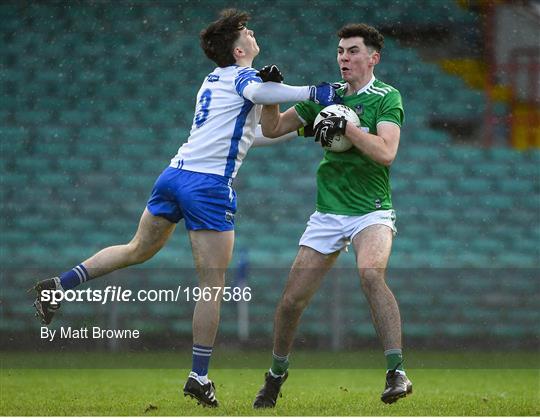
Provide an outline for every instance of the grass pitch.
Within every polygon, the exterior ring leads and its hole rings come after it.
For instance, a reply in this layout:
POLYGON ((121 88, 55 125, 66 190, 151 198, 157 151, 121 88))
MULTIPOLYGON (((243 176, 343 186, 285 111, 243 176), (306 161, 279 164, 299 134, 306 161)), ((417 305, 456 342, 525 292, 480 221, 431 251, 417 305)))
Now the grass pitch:
MULTIPOLYGON (((216 409, 202 408, 189 398, 184 398, 181 391, 189 370, 170 368, 142 368, 156 365, 150 361, 155 355, 136 355, 137 363, 133 368, 33 368, 34 362, 46 357, 59 366, 83 364, 87 367, 100 367, 97 354, 67 354, 62 364, 62 356, 33 354, 30 369, 22 365, 23 355, 2 355, 2 370, 0 384, 0 415, 83 415, 186 416, 270 415, 275 416, 357 416, 426 415, 430 416, 449 415, 512 415, 540 416, 540 375, 538 370, 524 369, 460 369, 408 368, 408 374, 414 385, 414 394, 391 405, 385 405, 379 399, 384 383, 384 374, 380 369, 360 368, 351 369, 341 368, 332 369, 294 368, 294 363, 276 408, 271 410, 255 410, 250 406, 263 381, 264 365, 257 369, 236 367, 232 368, 213 367, 210 376, 216 382, 217 396, 222 405, 216 409)), ((318 361, 326 359, 329 365, 334 357, 329 354, 313 354, 318 361)), ((236 355, 238 364, 245 364, 242 359, 250 356, 247 352, 236 355)), ((105 360, 112 355, 102 354, 105 360)))

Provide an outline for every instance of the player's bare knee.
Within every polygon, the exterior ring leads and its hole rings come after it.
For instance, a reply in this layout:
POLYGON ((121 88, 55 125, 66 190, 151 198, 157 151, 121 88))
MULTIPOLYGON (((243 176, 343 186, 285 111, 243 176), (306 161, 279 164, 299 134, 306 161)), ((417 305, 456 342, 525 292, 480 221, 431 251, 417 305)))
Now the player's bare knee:
POLYGON ((281 301, 280 305, 280 309, 285 313, 293 313, 302 312, 307 305, 308 301, 301 298, 289 295, 284 295, 281 301))
POLYGON ((139 264, 144 262, 153 257, 159 248, 147 246, 142 243, 138 240, 134 239, 127 245, 129 249, 130 254, 130 258, 133 264, 139 264))
POLYGON ((380 286, 385 284, 385 269, 381 268, 365 268, 360 270, 360 274, 362 289, 363 287, 364 292, 369 292, 379 287, 380 286))
POLYGON ((225 269, 209 268, 204 268, 199 266, 197 270, 199 280, 198 284, 200 288, 208 288, 212 289, 219 288, 223 288, 225 285, 225 269))

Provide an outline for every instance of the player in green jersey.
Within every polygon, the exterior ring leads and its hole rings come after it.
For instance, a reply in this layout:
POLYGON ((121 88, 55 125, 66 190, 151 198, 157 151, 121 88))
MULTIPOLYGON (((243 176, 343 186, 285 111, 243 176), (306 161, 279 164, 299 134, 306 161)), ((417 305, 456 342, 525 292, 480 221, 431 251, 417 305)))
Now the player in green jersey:
MULTIPOLYGON (((349 151, 338 153, 326 151, 317 171, 317 199, 316 212, 311 216, 300 242, 299 251, 291 269, 285 289, 276 311, 274 329, 273 361, 264 383, 254 402, 254 408, 274 407, 282 385, 288 375, 288 358, 300 317, 342 249, 351 243, 355 249, 358 269, 363 291, 369 304, 375 329, 382 343, 387 362, 386 384, 380 399, 386 403, 392 403, 412 392, 412 386, 403 369, 400 315, 396 299, 384 280, 394 234, 396 230, 389 178, 389 168, 396 156, 404 114, 399 91, 375 78, 374 69, 379 61, 384 38, 376 29, 364 24, 348 24, 338 32, 337 60, 343 80, 338 93, 343 99, 343 103, 356 111, 361 121, 360 129, 339 117, 330 117, 314 127, 315 138, 323 143, 331 136, 338 133, 346 135, 354 145, 349 151)), ((302 102, 280 114, 279 106, 264 106, 261 120, 264 136, 277 137, 312 124, 322 107, 308 102, 302 102)))

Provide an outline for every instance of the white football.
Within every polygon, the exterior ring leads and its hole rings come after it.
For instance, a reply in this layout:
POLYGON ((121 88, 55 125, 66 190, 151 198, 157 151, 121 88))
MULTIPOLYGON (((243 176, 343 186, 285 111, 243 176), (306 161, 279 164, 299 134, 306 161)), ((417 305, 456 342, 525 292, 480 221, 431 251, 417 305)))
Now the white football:
MULTIPOLYGON (((360 121, 358 116, 353 109, 341 104, 337 104, 328 106, 321 110, 314 121, 314 127, 322 120, 329 117, 337 116, 339 117, 344 116, 348 123, 352 123, 358 127, 360 127, 360 121)), ((334 152, 343 152, 348 150, 353 146, 350 140, 343 135, 335 135, 331 140, 329 146, 322 147, 325 149, 334 152)))

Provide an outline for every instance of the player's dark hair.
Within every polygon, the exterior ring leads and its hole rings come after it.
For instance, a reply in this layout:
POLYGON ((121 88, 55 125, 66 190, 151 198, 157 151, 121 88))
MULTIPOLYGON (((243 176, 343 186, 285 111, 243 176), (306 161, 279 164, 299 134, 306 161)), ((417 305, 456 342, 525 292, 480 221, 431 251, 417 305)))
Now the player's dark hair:
POLYGON ((240 32, 245 26, 250 17, 248 13, 233 9, 225 9, 220 12, 220 18, 212 23, 206 28, 201 31, 200 36, 200 44, 207 57, 216 63, 220 67, 225 67, 235 64, 236 61, 233 55, 233 46, 240 36, 240 32))
POLYGON ((348 24, 344 26, 339 30, 337 34, 340 39, 345 38, 358 37, 362 37, 364 42, 365 46, 372 48, 379 52, 381 51, 384 45, 384 37, 378 30, 373 27, 363 23, 356 23, 354 24, 348 24))

